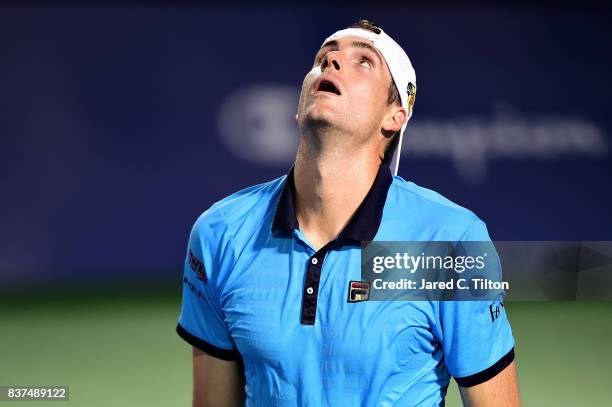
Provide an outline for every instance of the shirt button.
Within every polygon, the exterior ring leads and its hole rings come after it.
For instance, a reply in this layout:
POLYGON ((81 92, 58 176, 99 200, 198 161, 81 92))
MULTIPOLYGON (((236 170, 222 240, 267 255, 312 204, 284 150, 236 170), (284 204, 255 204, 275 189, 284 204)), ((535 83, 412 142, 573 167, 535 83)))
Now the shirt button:
POLYGON ((311 262, 314 266, 315 265, 319 262, 318 261, 316 257, 311 259, 311 262))
POLYGON ((309 295, 313 294, 314 290, 312 287, 308 287, 306 291, 309 295))

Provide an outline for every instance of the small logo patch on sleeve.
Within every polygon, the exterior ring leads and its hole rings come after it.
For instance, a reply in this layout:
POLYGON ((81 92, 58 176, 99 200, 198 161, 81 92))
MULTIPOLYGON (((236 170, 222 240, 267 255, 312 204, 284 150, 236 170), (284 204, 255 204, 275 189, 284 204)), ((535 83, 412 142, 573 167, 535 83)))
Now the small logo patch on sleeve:
POLYGON ((497 319, 498 319, 504 307, 504 303, 501 300, 497 302, 499 303, 494 303, 489 305, 489 310, 491 318, 491 322, 493 322, 497 319))
POLYGON ((355 302, 366 301, 369 299, 370 289, 370 283, 361 281, 350 281, 349 284, 348 298, 348 302, 355 302))
POLYGON ((206 273, 204 265, 193 253, 191 250, 189 250, 188 261, 191 269, 195 272, 198 279, 206 283, 208 279, 206 273))

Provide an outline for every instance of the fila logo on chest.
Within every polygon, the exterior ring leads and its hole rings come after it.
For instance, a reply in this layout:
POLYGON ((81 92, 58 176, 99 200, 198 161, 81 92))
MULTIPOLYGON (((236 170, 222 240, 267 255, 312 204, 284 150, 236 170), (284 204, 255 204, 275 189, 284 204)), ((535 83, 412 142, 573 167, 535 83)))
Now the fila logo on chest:
POLYGON ((370 294, 370 283, 362 281, 349 281, 348 298, 348 302, 355 302, 368 301, 370 294))

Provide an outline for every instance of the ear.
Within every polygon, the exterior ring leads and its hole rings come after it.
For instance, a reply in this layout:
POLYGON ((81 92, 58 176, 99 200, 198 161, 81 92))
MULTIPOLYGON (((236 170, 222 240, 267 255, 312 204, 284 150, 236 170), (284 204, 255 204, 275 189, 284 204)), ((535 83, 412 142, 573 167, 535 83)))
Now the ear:
POLYGON ((386 114, 382 124, 382 130, 390 132, 397 132, 401 130, 401 128, 407 119, 407 113, 406 109, 400 106, 394 104, 389 107, 387 114, 386 114))

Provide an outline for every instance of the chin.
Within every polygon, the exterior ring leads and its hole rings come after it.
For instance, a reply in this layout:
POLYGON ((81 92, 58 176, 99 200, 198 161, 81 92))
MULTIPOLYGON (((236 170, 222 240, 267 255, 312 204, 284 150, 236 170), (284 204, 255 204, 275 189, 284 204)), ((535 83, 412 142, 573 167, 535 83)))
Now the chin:
POLYGON ((299 126, 303 133, 318 133, 322 130, 330 129, 334 127, 334 123, 328 118, 323 116, 319 116, 307 115, 304 119, 300 121, 299 126))
POLYGON ((304 121, 312 121, 316 122, 327 123, 331 125, 338 121, 340 114, 336 108, 331 106, 326 105, 322 103, 313 103, 307 110, 304 115, 304 121))

